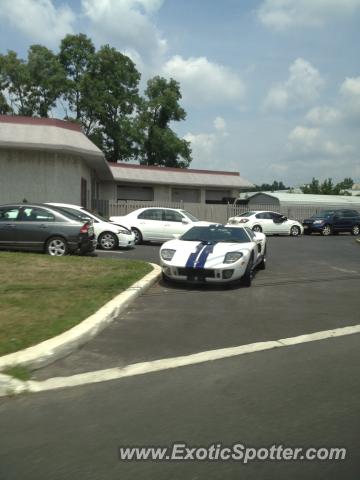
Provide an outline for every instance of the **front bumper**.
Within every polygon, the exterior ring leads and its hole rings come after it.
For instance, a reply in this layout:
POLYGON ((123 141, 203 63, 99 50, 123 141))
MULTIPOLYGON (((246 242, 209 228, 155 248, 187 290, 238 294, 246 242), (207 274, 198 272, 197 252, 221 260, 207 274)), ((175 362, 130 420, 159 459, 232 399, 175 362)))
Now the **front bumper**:
POLYGON ((246 269, 246 265, 232 264, 225 265, 217 268, 189 268, 170 265, 163 262, 161 263, 163 275, 171 280, 175 281, 191 283, 207 283, 211 284, 224 283, 230 283, 239 280, 244 274, 246 269))
POLYGON ((119 234, 117 235, 118 239, 118 246, 124 248, 129 248, 135 246, 135 236, 132 232, 131 235, 119 234))

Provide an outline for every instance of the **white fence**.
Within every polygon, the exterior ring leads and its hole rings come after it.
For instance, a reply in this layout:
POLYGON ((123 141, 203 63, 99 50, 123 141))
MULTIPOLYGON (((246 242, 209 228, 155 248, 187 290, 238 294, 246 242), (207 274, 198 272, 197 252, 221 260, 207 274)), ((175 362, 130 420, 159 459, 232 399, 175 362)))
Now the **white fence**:
MULTIPOLYGON (((117 201, 97 200, 93 202, 92 208, 105 217, 116 216, 123 216, 139 208, 152 207, 164 207, 185 209, 199 219, 219 223, 225 223, 230 217, 238 215, 249 210, 267 210, 279 212, 289 218, 301 221, 316 213, 327 208, 334 208, 336 207, 318 206, 298 205, 294 206, 258 205, 240 205, 208 204, 175 202, 161 202, 139 201, 117 201)), ((344 208, 343 205, 336 208, 344 208)))

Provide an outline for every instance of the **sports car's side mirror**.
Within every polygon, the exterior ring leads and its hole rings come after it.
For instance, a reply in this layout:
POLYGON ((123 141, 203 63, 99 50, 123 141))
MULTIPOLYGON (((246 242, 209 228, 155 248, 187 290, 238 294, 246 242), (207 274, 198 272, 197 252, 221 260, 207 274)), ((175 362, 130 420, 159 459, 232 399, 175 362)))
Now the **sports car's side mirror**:
POLYGON ((187 219, 183 218, 182 221, 183 224, 189 224, 189 221, 187 219))

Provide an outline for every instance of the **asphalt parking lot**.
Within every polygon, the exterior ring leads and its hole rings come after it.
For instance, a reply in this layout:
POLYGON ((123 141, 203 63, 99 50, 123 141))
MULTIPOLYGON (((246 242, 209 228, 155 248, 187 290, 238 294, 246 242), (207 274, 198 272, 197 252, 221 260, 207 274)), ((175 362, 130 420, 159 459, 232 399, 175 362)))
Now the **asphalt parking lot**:
MULTIPOLYGON (((359 476, 359 404, 360 384, 358 372, 360 334, 345 336, 253 353, 136 376, 40 393, 0 399, 0 422, 6 435, 0 436, 0 477, 9 480, 24 478, 28 480, 97 479, 213 480, 258 479, 281 480, 294 479, 353 480, 359 476), (258 448, 274 445, 301 447, 344 447, 348 451, 345 461, 254 461, 246 466, 236 462, 132 462, 119 460, 118 446, 170 446, 175 442, 184 442, 189 446, 207 446, 217 443, 227 446, 239 443, 258 448)), ((142 296, 114 323, 76 353, 36 373, 38 379, 127 365, 145 360, 160 359, 265 340, 271 340, 358 324, 360 305, 360 245, 350 236, 341 235, 336 237, 269 238, 269 260, 267 270, 258 272, 251 288, 193 287, 157 284, 142 296)), ((156 262, 159 246, 143 245, 132 251, 101 255, 114 255, 120 258, 141 258, 156 262)))
MULTIPOLYGON (((160 282, 143 295, 116 321, 92 341, 70 356, 36 372, 36 378, 41 379, 131 364, 139 362, 165 358, 262 341, 280 339, 330 329, 358 324, 360 307, 359 287, 360 283, 360 246, 349 234, 324 238, 319 236, 293 238, 289 237, 268 237, 268 261, 266 270, 257 272, 251 288, 236 287, 229 289, 219 286, 206 286, 167 285, 160 282)), ((124 258, 136 258, 158 263, 159 245, 139 245, 135 250, 97 254, 124 258)))

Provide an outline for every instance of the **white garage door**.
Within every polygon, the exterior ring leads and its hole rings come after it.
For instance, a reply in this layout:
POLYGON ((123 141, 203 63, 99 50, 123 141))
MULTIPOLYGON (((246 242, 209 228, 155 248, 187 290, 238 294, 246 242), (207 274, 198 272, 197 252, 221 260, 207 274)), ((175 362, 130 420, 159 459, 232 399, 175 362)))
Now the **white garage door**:
POLYGON ((150 201, 154 201, 154 192, 152 187, 141 186, 137 186, 117 185, 117 200, 133 200, 150 201))

